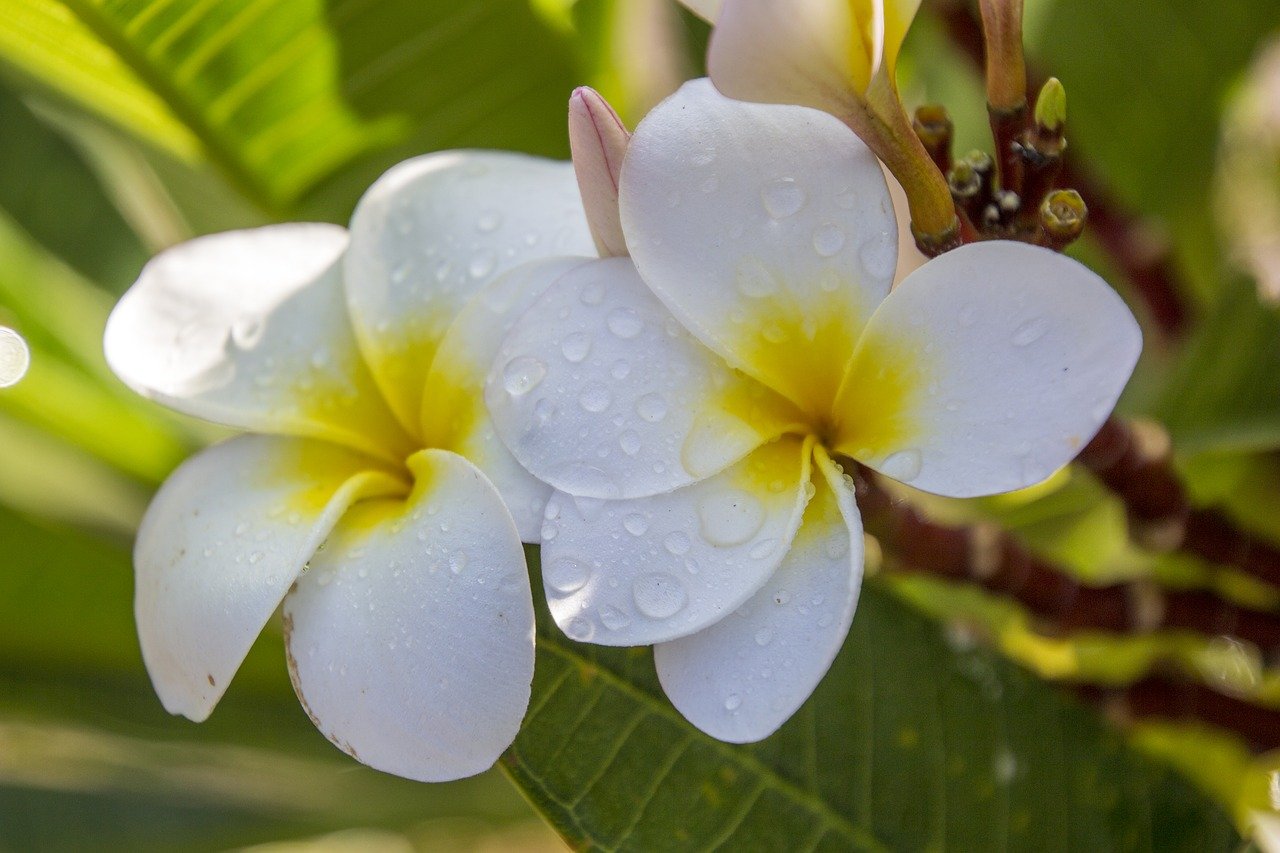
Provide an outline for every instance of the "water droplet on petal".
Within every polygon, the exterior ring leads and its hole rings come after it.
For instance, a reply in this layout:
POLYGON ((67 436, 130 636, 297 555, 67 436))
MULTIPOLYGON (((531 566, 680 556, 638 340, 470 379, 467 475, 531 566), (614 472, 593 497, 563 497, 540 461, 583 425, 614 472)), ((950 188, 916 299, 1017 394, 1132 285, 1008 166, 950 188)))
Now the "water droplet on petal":
POLYGON ((586 412, 599 413, 605 411, 612 402, 612 396, 605 384, 594 382, 587 385, 579 395, 579 403, 586 412))
POLYGON ((600 621, 606 629, 613 631, 620 630, 630 625, 631 621, 630 617, 618 608, 611 605, 606 605, 600 609, 599 614, 600 621))
POLYGON ((616 380, 623 380, 631 373, 631 365, 625 360, 620 359, 611 366, 610 375, 616 380))
POLYGON ((755 633, 755 642, 762 647, 767 645, 773 640, 773 631, 768 628, 762 628, 755 633))
POLYGON ((624 520, 623 527, 630 533, 635 536, 641 536, 648 530, 649 522, 645 516, 639 513, 630 513, 624 520))
POLYGON ((760 501, 748 492, 738 489, 722 489, 707 495, 699 502, 697 509, 700 525, 700 531, 704 539, 712 545, 726 547, 743 544, 760 530, 765 520, 765 511, 760 501))
POLYGON ((726 711, 732 712, 737 710, 742 705, 742 697, 737 693, 730 693, 726 698, 724 704, 726 711))
POLYGON ((490 233, 496 230, 501 226, 503 219, 501 212, 494 210, 486 210, 481 214, 477 220, 476 227, 479 232, 484 233, 490 233))
POLYGON ((619 445, 623 452, 630 456, 636 455, 641 449, 641 439, 635 431, 631 430, 625 430, 619 437, 619 445))
MULTIPOLYGON (((850 552, 850 542, 847 534, 843 532, 837 532, 829 537, 824 547, 825 554, 828 558, 833 560, 842 558, 850 552)), ((815 604, 820 603, 815 600, 815 604)))
POLYGON ((637 402, 636 407, 637 414, 647 422, 656 423, 664 419, 668 409, 667 404, 661 395, 654 393, 643 395, 637 402))
POLYGON ((459 574, 464 570, 467 564, 467 555, 461 551, 457 551, 450 555, 449 560, 449 567, 452 573, 459 574))
POLYGON ((843 247, 845 243, 845 234, 837 225, 827 224, 818 228, 813 234, 813 246, 818 255, 825 257, 830 257, 838 253, 843 247))
POLYGON ((764 207, 768 214, 775 219, 781 219, 794 215, 803 207, 806 201, 805 191, 791 178, 782 178, 770 182, 762 188, 762 199, 764 207))
POLYGON ((231 337, 236 346, 242 349, 252 349, 259 343, 265 329, 265 324, 257 317, 243 317, 233 323, 231 327, 231 337))
POLYGON ((587 582, 591 573, 590 566, 579 560, 566 557, 562 557, 553 561, 543 569, 543 578, 547 585, 557 592, 563 594, 570 594, 582 588, 587 582))
POLYGON ((893 275, 896 264, 896 237, 891 237, 885 236, 873 236, 862 245, 859 251, 859 260, 866 271, 874 277, 884 279, 893 275))
POLYGON ((632 589, 634 601, 638 610, 649 618, 658 619, 668 618, 679 612, 687 603, 687 593, 679 580, 669 574, 661 573, 652 573, 641 576, 634 581, 632 589))
POLYGON ((503 385, 507 392, 513 396, 521 396, 527 393, 537 386, 547 376, 547 366, 537 358, 529 356, 521 356, 511 359, 504 368, 503 377, 503 385))
POLYGON ((590 640, 594 633, 594 626, 589 620, 579 617, 575 617, 569 621, 565 629, 568 636, 576 641, 583 642, 590 640))
POLYGON ((635 338, 641 331, 643 327, 643 322, 633 309, 625 307, 619 307, 612 310, 606 318, 606 324, 609 330, 616 336, 623 339, 635 338))
POLYGON ((564 358, 571 363, 580 363, 588 356, 591 346, 591 339, 585 332, 575 332, 565 337, 561 344, 561 351, 564 358))
POLYGON ((584 305, 591 306, 599 305, 603 301, 605 293, 605 286, 604 282, 600 280, 590 282, 584 286, 579 296, 580 300, 584 305))
POLYGON ((689 551, 692 545, 689 536, 682 531, 673 531, 664 538, 664 546, 669 553, 678 556, 685 554, 689 551))
POLYGON ((1049 326, 1048 321, 1043 318, 1036 318, 1024 323, 1016 329, 1011 340, 1012 344, 1019 347, 1027 346, 1041 339, 1047 331, 1049 326))
POLYGON ((880 467, 881 472, 886 475, 902 482, 909 482, 918 477, 922 469, 923 459, 921 452, 915 449, 907 449, 893 454, 886 459, 880 467))
POLYGON ((468 267, 468 273, 474 278, 481 278, 486 276, 493 272, 497 264, 498 259, 496 254, 491 250, 483 250, 475 255, 472 259, 468 267))

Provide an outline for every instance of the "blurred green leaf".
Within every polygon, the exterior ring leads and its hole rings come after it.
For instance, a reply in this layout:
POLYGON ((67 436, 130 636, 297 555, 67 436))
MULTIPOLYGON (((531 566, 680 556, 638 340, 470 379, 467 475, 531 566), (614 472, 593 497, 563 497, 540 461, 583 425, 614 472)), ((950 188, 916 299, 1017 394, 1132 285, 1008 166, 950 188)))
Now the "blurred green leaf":
POLYGON ((495 773, 446 785, 421 785, 371 771, 333 749, 307 719, 288 684, 281 636, 269 627, 208 723, 197 725, 164 713, 143 669, 132 617, 133 574, 125 544, 33 522, 0 508, 0 538, 6 560, 0 575, 0 599, 5 611, 0 634, 0 849, 175 849, 212 849, 360 826, 405 829, 432 818, 463 815, 491 825, 525 818, 527 809, 495 773))
POLYGON ((0 172, 0 207, 31 236, 91 280, 120 285, 132 279, 146 259, 145 251, 104 190, 95 174, 68 142, 38 119, 14 93, 0 86, 0 161, 6 165, 0 172))
POLYGON ((1220 114, 1228 91, 1251 59, 1259 43, 1280 25, 1280 5, 1270 0, 1231 0, 1209 4, 1198 0, 1053 0, 1028 6, 1028 49, 1033 61, 1045 73, 1058 76, 1066 86, 1069 112, 1068 128, 1073 154, 1087 170, 1099 174, 1127 207, 1156 218, 1169 228, 1173 251, 1210 301, 1217 295, 1219 268, 1209 201, 1218 144, 1220 114))
POLYGON ((1280 309, 1261 303, 1251 282, 1232 278, 1215 309, 1187 344, 1182 360, 1154 412, 1169 429, 1180 451, 1266 450, 1280 446, 1280 309))
POLYGON ((758 745, 738 746, 718 742, 687 725, 662 695, 648 649, 621 650, 568 642, 540 609, 539 646, 533 698, 524 729, 503 760, 512 777, 572 845, 618 850, 683 849, 959 849, 1094 850, 1099 849, 1230 850, 1236 837, 1227 816, 1177 774, 1130 751, 1120 736, 1075 702, 985 648, 945 642, 938 625, 900 603, 874 580, 866 585, 847 645, 814 696, 778 733, 758 745))
POLYGON ((564 104, 575 79, 567 45, 520 0, 424 2, 407 0, 373 3, 368 0, 220 0, 217 4, 192 0, 16 0, 0 21, 0 59, 18 79, 38 81, 43 87, 114 122, 181 157, 210 160, 250 198, 269 211, 284 212, 320 182, 342 170, 337 195, 348 202, 389 162, 386 156, 364 157, 399 145, 418 150, 485 145, 546 153, 564 151, 564 104))

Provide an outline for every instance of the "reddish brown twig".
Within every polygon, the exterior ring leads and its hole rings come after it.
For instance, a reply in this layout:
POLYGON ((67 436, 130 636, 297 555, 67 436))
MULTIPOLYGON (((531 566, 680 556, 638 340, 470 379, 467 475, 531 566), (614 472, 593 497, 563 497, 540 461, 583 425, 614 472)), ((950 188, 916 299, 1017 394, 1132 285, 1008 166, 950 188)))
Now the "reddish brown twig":
POLYGON ((1172 463, 1171 446, 1167 433, 1153 422, 1109 419, 1082 452, 1078 460, 1125 503, 1135 539, 1156 550, 1179 550, 1214 564, 1231 566, 1273 585, 1280 586, 1280 546, 1239 527, 1219 510, 1193 507, 1172 463))
POLYGON ((1054 631, 1063 633, 1088 629, 1126 633, 1170 629, 1194 631, 1208 636, 1231 635, 1256 645, 1263 652, 1280 656, 1280 615, 1250 609, 1222 599, 1205 590, 1168 590, 1143 581, 1087 587, 1069 572, 1021 545, 1012 535, 991 524, 953 526, 934 523, 909 504, 892 496, 879 485, 874 474, 863 468, 858 478, 858 501, 867 531, 880 541, 896 569, 974 583, 987 590, 1012 597, 1054 631))
MULTIPOLYGON (((1280 656, 1280 619, 1275 614, 1241 607, 1204 590, 1167 590, 1145 581, 1093 587, 1083 585, 1068 572, 1024 548, 1015 538, 993 525, 950 526, 933 523, 907 502, 895 498, 882 488, 868 469, 858 468, 858 501, 866 530, 880 541, 894 571, 919 573, 976 584, 992 592, 1011 597, 1040 619, 1044 630, 1059 633, 1088 630, 1124 633, 1182 629, 1208 636, 1232 636, 1252 644, 1272 657, 1280 656)), ((1076 687, 1111 710, 1119 702, 1134 715, 1172 718, 1193 718, 1234 730, 1259 750, 1280 745, 1280 711, 1257 706, 1194 682, 1151 676, 1125 688, 1076 687)))
POLYGON ((1120 688, 1106 688, 1093 685, 1075 685, 1076 692, 1085 698, 1100 704, 1112 719, 1123 725, 1137 718, 1156 718, 1182 722, 1193 721, 1205 722, 1238 733, 1256 752, 1264 752, 1280 747, 1280 711, 1250 703, 1242 699, 1216 691, 1203 684, 1184 679, 1154 675, 1120 688))
MULTIPOLYGON (((1191 317, 1185 289, 1180 282, 1167 246, 1141 218, 1124 209, 1098 180, 1075 165, 1073 156, 1067 156, 1058 179, 1058 185, 1078 190, 1087 204, 1089 211, 1089 231, 1130 283, 1158 328, 1170 336, 1177 336, 1188 330, 1191 317)), ((981 28, 966 3, 952 2, 939 5, 938 11, 953 41, 979 68, 983 67, 983 40, 981 28)), ((1038 91, 1046 77, 1028 66, 1029 91, 1038 91)))

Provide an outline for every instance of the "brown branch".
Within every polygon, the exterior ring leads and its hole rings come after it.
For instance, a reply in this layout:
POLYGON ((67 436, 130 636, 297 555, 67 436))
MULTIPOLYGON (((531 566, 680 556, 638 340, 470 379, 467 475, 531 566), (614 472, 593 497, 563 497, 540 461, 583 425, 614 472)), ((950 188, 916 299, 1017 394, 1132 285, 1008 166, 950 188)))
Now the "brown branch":
MULTIPOLYGON (((1188 291, 1180 282, 1167 245, 1142 218, 1124 209, 1095 177, 1078 168, 1067 155, 1058 179, 1058 185, 1076 189, 1086 201, 1089 211, 1090 231, 1111 260, 1129 281, 1144 304, 1157 327, 1169 336, 1177 336, 1188 330, 1191 318, 1190 308, 1185 296, 1188 291)), ((979 68, 983 67, 984 52, 982 30, 971 10, 962 2, 939 3, 938 12, 953 41, 979 68)), ((1046 77, 1028 66, 1029 91, 1039 91, 1046 77)))
POLYGON ((876 537, 895 560, 897 569, 974 583, 990 591, 1011 597, 1057 632, 1091 629, 1125 633, 1167 629, 1188 630, 1211 636, 1232 635, 1255 645, 1262 651, 1280 657, 1280 615, 1246 608, 1219 598, 1207 590, 1167 590, 1145 581, 1089 586, 1082 584, 1073 574, 1024 547, 1017 539, 993 524, 954 526, 935 523, 906 502, 894 497, 879 485, 873 473, 862 467, 858 481, 858 501, 867 531, 876 537))
POLYGON ((1240 698, 1216 691, 1203 684, 1184 679, 1154 675, 1120 688, 1109 688, 1092 685, 1075 685, 1075 691, 1084 698, 1100 704, 1112 720, 1124 726, 1136 718, 1156 718, 1182 722, 1191 721, 1205 722, 1238 733, 1255 752, 1265 752, 1280 747, 1280 711, 1250 703, 1240 698))
POLYGON ((1220 510, 1193 507, 1172 463, 1172 446, 1166 431, 1150 421, 1124 421, 1113 417, 1107 421, 1077 459, 1124 502, 1136 540, 1156 550, 1179 550, 1216 565, 1231 566, 1272 585, 1280 586, 1280 547, 1251 532, 1241 529, 1220 510))
MULTIPOLYGON (((871 470, 857 466, 857 499, 866 531, 877 538, 891 560, 890 569, 974 583, 991 592, 1011 597, 1039 619, 1045 629, 1057 633, 1093 630, 1132 634, 1157 630, 1186 630, 1209 636, 1232 636, 1252 644, 1271 657, 1280 657, 1280 617, 1272 613, 1250 609, 1219 598, 1206 590, 1166 590, 1145 581, 1086 587, 1068 571, 1026 549, 1014 537, 992 524, 955 526, 933 523, 908 503, 883 490, 871 470)), ((1280 745, 1280 712, 1253 706, 1234 697, 1219 696, 1206 686, 1190 685, 1198 700, 1191 705, 1194 717, 1235 730, 1252 743, 1280 745)), ((1132 706, 1144 716, 1177 716, 1186 710, 1185 700, 1163 704, 1157 700, 1170 692, 1157 693, 1151 685, 1163 683, 1159 678, 1147 678, 1132 687, 1132 706)), ((1102 688, 1082 688, 1098 693, 1102 688)))

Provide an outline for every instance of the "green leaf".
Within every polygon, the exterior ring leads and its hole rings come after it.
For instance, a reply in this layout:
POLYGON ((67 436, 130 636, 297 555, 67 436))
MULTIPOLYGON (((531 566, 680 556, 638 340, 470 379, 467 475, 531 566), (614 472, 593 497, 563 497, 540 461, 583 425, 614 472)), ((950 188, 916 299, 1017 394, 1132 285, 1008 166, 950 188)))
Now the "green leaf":
POLYGON ((1031 62, 1043 72, 1061 78, 1070 95, 1071 109, 1067 130, 1073 159, 1101 177, 1127 208, 1158 218, 1157 223, 1168 228, 1173 252, 1207 301, 1213 301, 1221 284, 1209 200, 1219 141, 1220 112, 1227 94, 1262 42, 1280 23, 1280 5, 1270 0, 1232 0, 1209 4, 1194 0, 1056 0, 1028 5, 1028 50, 1031 62))
POLYGON ((1177 774, 1136 754, 1089 710, 987 649, 945 640, 938 625, 903 604, 873 580, 864 585, 859 611, 844 649, 814 696, 778 733, 758 745, 738 746, 718 742, 687 725, 662 695, 648 649, 619 650, 569 642, 550 622, 541 604, 534 694, 524 730, 502 761, 515 782, 572 845, 610 850, 700 849, 897 850, 962 849, 1089 850, 1103 849, 1230 850, 1236 839, 1226 814, 1177 774))
POLYGON ((1280 446, 1280 309, 1261 303, 1252 283, 1236 279, 1225 289, 1218 304, 1188 344, 1180 364, 1155 408, 1155 414, 1168 428, 1181 451, 1266 450, 1280 446))
POLYGON ((6 167, 0 170, 0 207, 40 244, 92 280, 118 286, 132 279, 146 259, 145 251, 104 190, 96 176, 69 143, 38 119, 14 93, 0 86, 0 160, 6 167))
POLYGON ((5 613, 0 629, 0 849, 168 849, 215 849, 359 826, 403 830, 433 818, 466 817, 485 826, 525 819, 529 810, 495 773, 442 785, 422 785, 366 769, 332 747, 310 723, 289 686, 281 635, 269 626, 209 721, 199 726, 165 713, 143 668, 132 615, 133 577, 126 543, 33 522, 0 507, 0 539, 10 559, 0 573, 0 597, 5 613))
POLYGON ((220 0, 216 3, 179 0, 16 0, 0 19, 0 61, 17 79, 30 81, 117 124, 182 158, 210 160, 247 196, 269 211, 285 212, 322 181, 342 171, 339 194, 348 203, 390 160, 414 151, 481 145, 547 152, 564 150, 564 103, 575 79, 567 45, 520 0, 443 0, 427 3, 416 0, 220 0))

